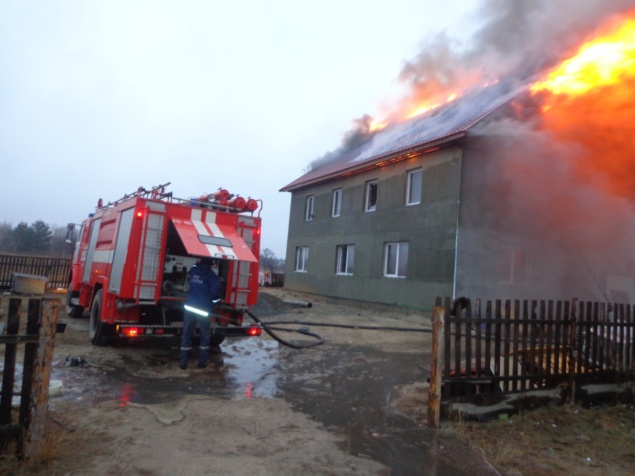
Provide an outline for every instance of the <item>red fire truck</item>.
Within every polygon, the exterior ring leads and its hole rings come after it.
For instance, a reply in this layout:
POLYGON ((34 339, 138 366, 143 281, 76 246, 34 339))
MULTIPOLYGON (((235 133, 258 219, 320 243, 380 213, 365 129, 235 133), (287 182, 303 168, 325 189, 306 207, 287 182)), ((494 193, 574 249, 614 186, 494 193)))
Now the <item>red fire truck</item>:
MULTIPOLYGON (((167 183, 150 189, 140 188, 116 201, 106 204, 99 200, 95 211, 80 225, 68 279, 67 312, 70 317, 80 317, 87 308, 90 315, 90 339, 94 345, 106 345, 117 337, 144 338, 180 335, 188 286, 188 271, 201 256, 214 258, 214 269, 221 281, 223 298, 215 310, 218 316, 212 326, 211 345, 219 345, 227 335, 256 336, 261 334, 261 326, 243 324, 244 315, 257 301, 261 220, 260 215, 261 201, 232 195, 225 189, 193 199, 179 199, 166 192, 167 183)), ((67 240, 72 238, 76 225, 69 224, 67 240)))

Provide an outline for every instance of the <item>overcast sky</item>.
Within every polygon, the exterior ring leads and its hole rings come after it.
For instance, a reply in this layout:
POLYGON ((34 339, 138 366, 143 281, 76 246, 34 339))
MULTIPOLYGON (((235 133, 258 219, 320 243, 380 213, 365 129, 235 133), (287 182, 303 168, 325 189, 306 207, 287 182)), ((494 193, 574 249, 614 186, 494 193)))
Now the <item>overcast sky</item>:
POLYGON ((41 219, 55 227, 83 220, 101 198, 109 202, 137 189, 169 182, 176 197, 185 198, 227 188, 230 192, 264 200, 262 248, 271 248, 278 257, 285 257, 290 195, 277 190, 303 174, 311 161, 337 146, 355 118, 379 112, 379 105, 400 94, 396 79, 405 61, 415 56, 426 39, 442 30, 459 38, 474 28, 475 0, 362 0, 142 1, 0 1, 0 222, 15 224, 41 219))

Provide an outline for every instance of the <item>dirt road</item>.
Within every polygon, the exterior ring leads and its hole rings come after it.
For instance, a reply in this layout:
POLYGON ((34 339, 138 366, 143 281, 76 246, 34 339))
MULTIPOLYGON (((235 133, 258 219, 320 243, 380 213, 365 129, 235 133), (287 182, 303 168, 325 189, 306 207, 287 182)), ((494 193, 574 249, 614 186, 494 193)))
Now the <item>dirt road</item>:
MULTIPOLYGON (((119 344, 113 347, 94 347, 88 340, 88 318, 70 319, 63 314, 60 320, 67 323, 66 333, 57 335, 53 379, 63 382, 61 394, 50 399, 52 436, 48 447, 51 457, 46 470, 48 474, 80 475, 89 474, 199 475, 215 473, 241 475, 452 474, 494 474, 480 453, 469 448, 449 432, 434 433, 423 425, 426 371, 429 367, 429 333, 419 332, 374 331, 310 326, 310 331, 322 335, 325 344, 305 350, 292 350, 267 337, 227 341, 206 370, 177 368, 177 342, 119 344)), ((284 306, 280 299, 292 297, 276 291, 263 296, 256 312, 266 320, 406 327, 420 330, 431 325, 425 316, 373 311, 315 301, 310 309, 284 306)), ((283 337, 297 343, 311 341, 301 334, 281 333, 283 337)))

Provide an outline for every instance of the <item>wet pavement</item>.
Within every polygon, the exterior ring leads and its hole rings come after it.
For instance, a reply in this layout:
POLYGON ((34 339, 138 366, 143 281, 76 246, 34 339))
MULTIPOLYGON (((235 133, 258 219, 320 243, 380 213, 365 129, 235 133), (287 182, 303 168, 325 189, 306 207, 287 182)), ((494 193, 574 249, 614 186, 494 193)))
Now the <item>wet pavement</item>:
POLYGON ((112 362, 72 367, 55 367, 52 378, 64 381, 64 390, 58 401, 88 400, 93 401, 116 400, 121 405, 170 405, 188 395, 209 395, 219 398, 235 399, 248 398, 283 398, 294 408, 321 423, 329 430, 346 436, 341 449, 354 455, 379 461, 390 469, 392 475, 430 474, 434 475, 489 474, 480 461, 467 464, 446 442, 439 439, 438 433, 420 425, 411 418, 397 412, 391 404, 396 397, 396 387, 425 380, 423 357, 405 353, 383 352, 375 348, 340 345, 332 345, 299 351, 280 346, 276 341, 262 339, 230 340, 223 347, 223 353, 211 356, 211 365, 205 370, 191 369, 183 372, 176 367, 177 347, 164 345, 148 349, 120 348, 112 362))

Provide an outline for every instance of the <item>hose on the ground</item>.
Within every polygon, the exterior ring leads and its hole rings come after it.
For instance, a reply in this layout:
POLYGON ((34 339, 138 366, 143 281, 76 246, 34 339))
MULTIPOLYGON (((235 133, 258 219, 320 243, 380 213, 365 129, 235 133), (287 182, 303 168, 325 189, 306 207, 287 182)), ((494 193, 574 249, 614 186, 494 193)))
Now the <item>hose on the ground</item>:
POLYGON ((309 332, 308 329, 289 329, 277 327, 270 327, 273 325, 298 325, 343 328, 350 329, 412 332, 420 332, 431 333, 433 329, 425 328, 421 329, 415 328, 410 328, 386 326, 366 326, 351 324, 333 324, 317 322, 297 321, 274 321, 264 322, 251 311, 245 312, 257 323, 262 326, 265 331, 274 339, 280 343, 291 348, 298 349, 313 347, 324 343, 324 339, 320 336, 314 333, 309 332), (272 331, 296 332, 313 337, 318 341, 307 344, 294 344, 281 338, 272 331))
POLYGON ((271 328, 268 323, 263 322, 260 318, 250 311, 249 310, 245 312, 257 323, 262 326, 266 333, 270 335, 273 339, 286 346, 295 349, 301 349, 313 347, 324 343, 324 339, 320 336, 303 329, 293 329, 275 328, 271 328), (316 341, 305 344, 295 344, 284 339, 283 339, 273 332, 273 330, 289 332, 296 332, 315 338, 316 341))

